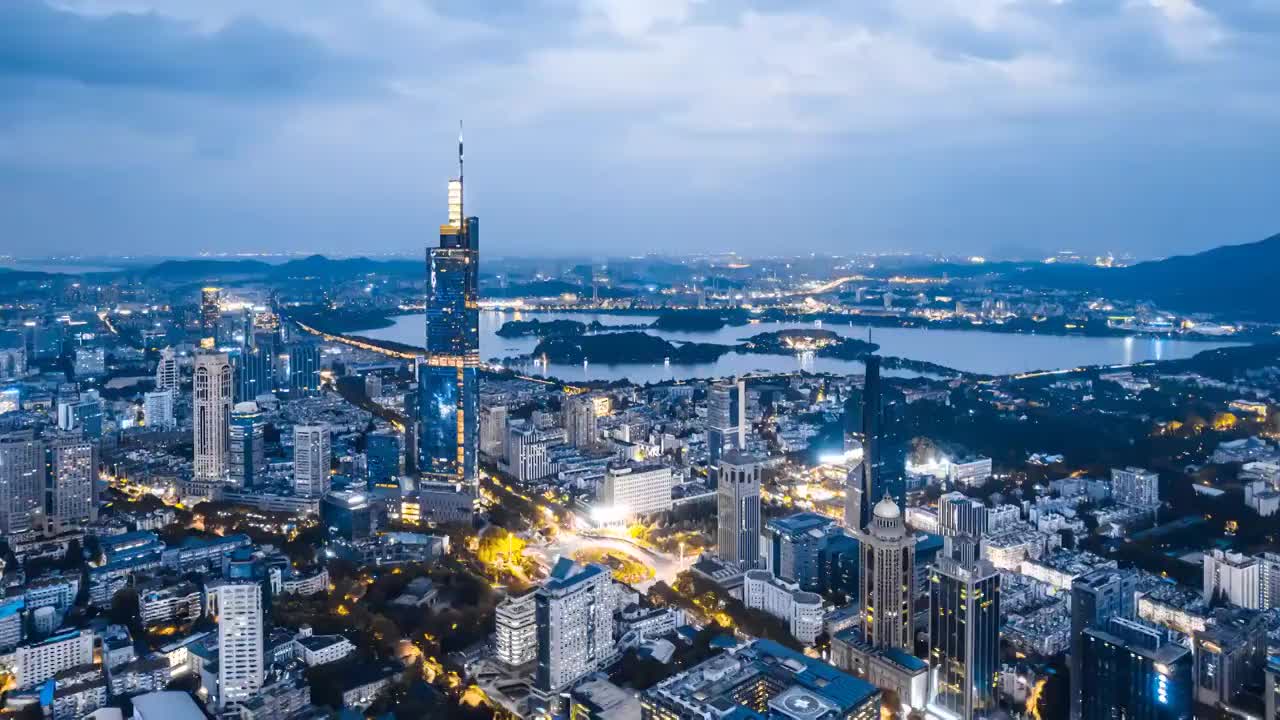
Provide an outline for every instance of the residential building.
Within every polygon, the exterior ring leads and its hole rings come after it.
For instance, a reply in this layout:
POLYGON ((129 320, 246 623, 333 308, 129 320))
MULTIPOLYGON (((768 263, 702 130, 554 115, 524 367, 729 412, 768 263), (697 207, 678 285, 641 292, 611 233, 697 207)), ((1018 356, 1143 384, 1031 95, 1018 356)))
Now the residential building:
POLYGON ((1135 467, 1113 468, 1111 474, 1112 497, 1118 503, 1135 507, 1148 508, 1160 505, 1159 490, 1159 478, 1156 472, 1135 467))
POLYGON ((538 641, 538 630, 535 597, 533 591, 519 596, 510 596, 497 606, 495 624, 496 629, 495 644, 495 653, 498 660, 508 666, 513 667, 524 665, 537 659, 538 641))
POLYGON ((253 698, 264 683, 264 633, 263 594, 261 585, 253 581, 224 581, 214 586, 218 624, 218 706, 222 708, 242 703, 253 698))
POLYGON ((143 406, 144 412, 144 421, 146 426, 153 429, 164 430, 172 429, 175 425, 174 404, 175 391, 170 389, 149 392, 145 393, 143 406))
POLYGON ((614 653, 614 628, 611 574, 607 567, 594 564, 582 566, 562 557, 553 568, 547 581, 535 593, 535 603, 538 643, 535 685, 543 699, 550 699, 588 674, 600 668, 602 662, 614 653))
POLYGON ((0 534, 9 537, 43 526, 46 464, 44 445, 30 430, 0 435, 0 534))
POLYGON ((1263 595, 1261 576, 1262 563, 1256 558, 1241 554, 1218 549, 1214 549, 1203 554, 1203 592, 1206 602, 1218 596, 1240 607, 1256 610, 1260 608, 1263 595))

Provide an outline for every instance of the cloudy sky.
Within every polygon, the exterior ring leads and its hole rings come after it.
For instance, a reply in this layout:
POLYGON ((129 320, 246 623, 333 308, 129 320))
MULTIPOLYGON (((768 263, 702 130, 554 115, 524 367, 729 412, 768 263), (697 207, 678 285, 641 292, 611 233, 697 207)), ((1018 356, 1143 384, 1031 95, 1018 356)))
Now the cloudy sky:
POLYGON ((649 251, 737 250, 744 253, 886 251, 1022 253, 1066 248, 1157 256, 1255 240, 1280 230, 1280 0, 148 0, 0 0, 0 254, 98 253, 177 254, 279 250, 339 253, 419 253, 442 219, 458 119, 466 124, 468 209, 482 217, 484 252, 504 255, 627 254, 649 251))

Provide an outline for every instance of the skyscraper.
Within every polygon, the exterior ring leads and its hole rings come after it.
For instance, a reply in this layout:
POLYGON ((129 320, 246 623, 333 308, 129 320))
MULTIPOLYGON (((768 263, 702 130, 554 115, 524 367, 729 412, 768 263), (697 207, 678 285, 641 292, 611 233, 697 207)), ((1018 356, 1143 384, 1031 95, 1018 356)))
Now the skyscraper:
POLYGON ((260 583, 249 581, 224 581, 214 587, 217 605, 218 637, 218 706, 223 708, 245 702, 255 696, 264 683, 264 630, 263 594, 260 583))
POLYGON ((477 475, 477 458, 479 434, 479 389, 477 379, 479 360, 478 267, 479 257, 479 218, 465 216, 463 205, 463 147, 460 133, 458 151, 459 175, 448 183, 448 220, 440 228, 439 245, 427 251, 426 334, 426 359, 418 368, 419 395, 418 412, 418 470, 432 480, 456 482, 474 494, 477 475))
POLYGON ((1136 577, 1135 573, 1114 569, 1098 569, 1077 578, 1072 583, 1071 610, 1072 614, 1070 668, 1071 686, 1071 718, 1078 720, 1081 716, 1081 706, 1084 691, 1082 666, 1084 631, 1090 628, 1107 628, 1112 618, 1133 618, 1135 609, 1136 577))
POLYGON ((250 345, 245 345, 236 358, 236 389, 235 396, 237 402, 252 401, 260 395, 274 391, 274 380, 273 355, 269 349, 250 345))
POLYGON ((366 435, 366 464, 369 490, 378 485, 395 485, 397 476, 401 474, 401 443, 399 435, 391 430, 381 430, 366 435))
POLYGON ((1168 641, 1162 629, 1122 618, 1112 618, 1104 626, 1085 629, 1079 643, 1082 655, 1078 664, 1081 668, 1081 720, 1110 720, 1120 716, 1137 720, 1183 720, 1193 717, 1193 654, 1188 648, 1168 641))
POLYGON ((164 348, 161 353, 157 366, 155 376, 155 384, 156 390, 177 390, 179 383, 179 372, 176 357, 172 348, 164 348))
POLYGON ((860 565, 862 574, 860 591, 863 613, 863 637, 873 647, 879 649, 899 648, 911 652, 913 645, 912 640, 914 588, 915 578, 914 557, 916 542, 914 535, 907 532, 899 505, 887 495, 874 506, 872 521, 856 535, 861 547, 860 565))
POLYGON ((706 427, 706 438, 708 450, 708 481, 712 488, 717 487, 720 459, 727 450, 735 448, 741 450, 745 450, 745 414, 746 410, 745 381, 739 380, 735 382, 724 382, 712 384, 708 389, 706 427))
POLYGON ((48 525, 55 532, 82 527, 97 520, 97 447, 93 442, 79 437, 58 437, 45 444, 46 469, 46 498, 45 509, 48 525))
POLYGON ((294 489, 297 496, 318 497, 329 491, 331 462, 330 435, 328 427, 320 425, 299 425, 294 428, 294 489))
POLYGON ((44 504, 46 461, 43 444, 30 430, 0 435, 0 534, 5 536, 34 529, 41 524, 44 504))
POLYGON ((232 370, 228 355, 221 353, 203 353, 196 357, 193 375, 193 416, 194 474, 193 495, 211 496, 215 487, 226 481, 227 471, 228 433, 232 394, 232 370))
POLYGON ((724 455, 721 459, 718 472, 719 482, 717 489, 717 551, 722 560, 737 564, 743 571, 760 567, 760 550, 759 546, 761 525, 760 496, 761 465, 755 457, 735 450, 724 455))
POLYGON ((201 328, 206 338, 213 338, 216 342, 218 325, 221 318, 220 304, 221 298, 221 289, 216 287, 204 287, 201 293, 201 328))
POLYGON ((235 405, 230 416, 229 439, 229 474, 230 484, 239 488, 252 488, 262 481, 267 468, 265 453, 265 423, 257 404, 253 402, 241 402, 235 405))
POLYGON ((948 538, 945 550, 940 554, 930 575, 929 662, 935 669, 931 682, 929 707, 940 717, 970 720, 986 716, 997 707, 996 683, 1000 657, 1000 574, 988 561, 975 559, 972 539, 952 536, 948 538))
POLYGON ((296 396, 312 395, 320 391, 320 374, 321 364, 318 346, 315 343, 304 341, 289 344, 289 390, 291 395, 296 396))

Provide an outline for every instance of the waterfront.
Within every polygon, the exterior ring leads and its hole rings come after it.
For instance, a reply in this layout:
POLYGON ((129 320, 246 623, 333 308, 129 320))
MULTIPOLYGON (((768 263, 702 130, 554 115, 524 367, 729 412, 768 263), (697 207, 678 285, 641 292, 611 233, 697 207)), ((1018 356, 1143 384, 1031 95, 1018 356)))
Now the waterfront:
MULTIPOLYGON (((1229 342, 1174 340, 1150 337, 1097 337, 1042 335, 915 328, 873 328, 870 337, 881 346, 880 354, 930 362, 968 372, 998 375, 1090 365, 1115 365, 1183 358, 1218 347, 1242 344, 1229 342)), ((569 381, 628 379, 639 384, 664 380, 731 376, 755 371, 782 372, 801 370, 846 374, 863 372, 861 362, 822 357, 728 353, 714 362, 685 365, 657 363, 571 365, 528 363, 524 370, 569 381)), ((628 314, 482 311, 480 321, 481 356, 486 359, 499 359, 529 354, 539 342, 537 337, 503 338, 495 334, 507 320, 538 318, 543 321, 565 319, 613 325, 651 323, 656 316, 628 314)), ((668 340, 733 344, 750 335, 786 329, 821 327, 850 337, 867 338, 867 325, 765 322, 704 332, 645 331, 668 340)), ((395 317, 393 326, 350 333, 421 347, 425 330, 422 313, 395 317)))

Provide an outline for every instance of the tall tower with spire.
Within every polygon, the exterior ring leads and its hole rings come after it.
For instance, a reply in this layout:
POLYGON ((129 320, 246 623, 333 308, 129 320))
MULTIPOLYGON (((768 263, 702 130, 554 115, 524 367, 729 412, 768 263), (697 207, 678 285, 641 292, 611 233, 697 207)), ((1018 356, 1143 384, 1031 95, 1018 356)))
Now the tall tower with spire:
POLYGON ((426 358, 419 367, 418 438, 417 449, 418 470, 428 480, 459 483, 464 490, 475 493, 479 431, 479 391, 477 379, 479 360, 478 267, 479 253, 479 220, 464 215, 463 144, 460 123, 458 145, 458 176, 448 182, 448 220, 440 226, 438 246, 426 249, 426 358))

